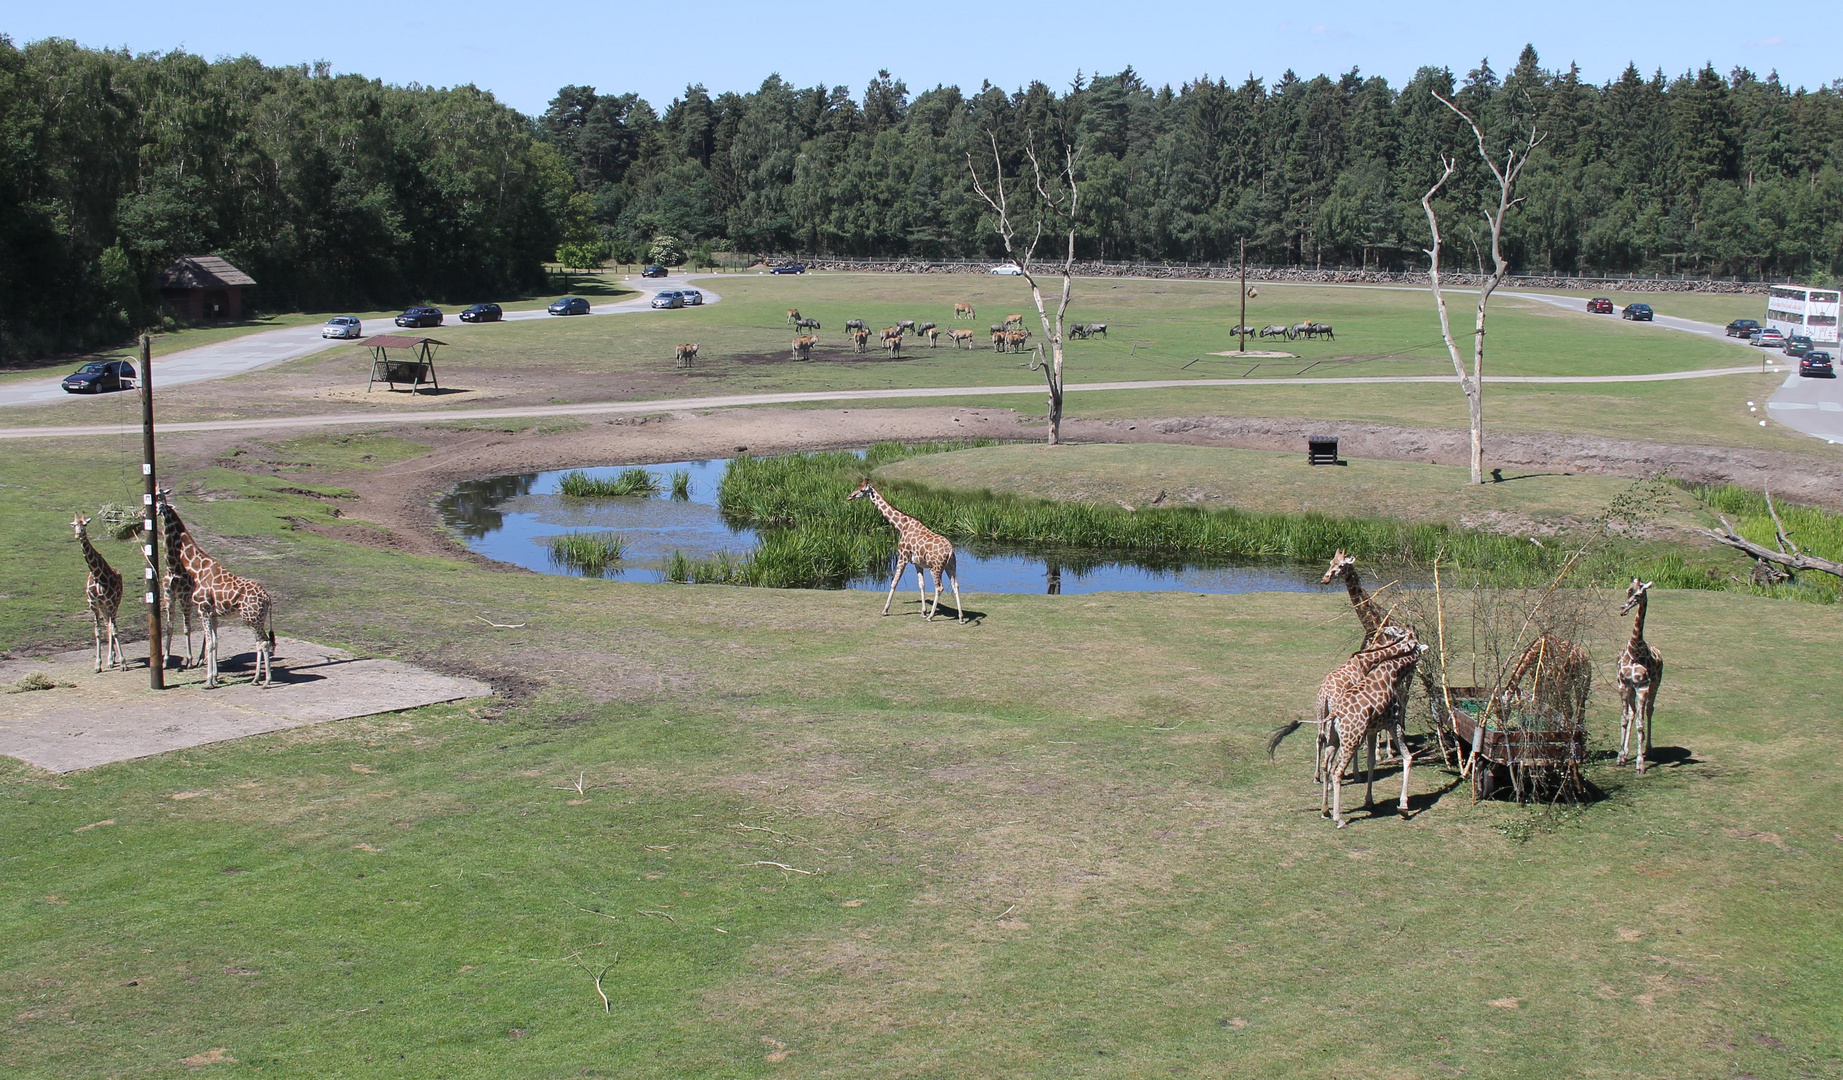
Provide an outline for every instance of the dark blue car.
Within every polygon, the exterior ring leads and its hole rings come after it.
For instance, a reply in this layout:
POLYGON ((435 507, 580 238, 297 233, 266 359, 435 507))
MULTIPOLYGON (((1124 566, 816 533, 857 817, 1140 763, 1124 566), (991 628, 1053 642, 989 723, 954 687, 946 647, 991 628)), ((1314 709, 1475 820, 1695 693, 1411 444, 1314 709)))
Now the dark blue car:
POLYGON ((552 303, 547 309, 550 315, 585 315, 590 313, 590 302, 584 298, 571 296, 562 298, 552 303))
POLYGON ((793 274, 804 274, 807 268, 802 264, 795 263, 782 265, 771 268, 769 272, 776 275, 793 274))
POLYGON ((420 328, 442 326, 444 315, 439 309, 428 306, 412 306, 394 319, 395 325, 406 328, 420 328))
POLYGON ((69 393, 98 393, 130 389, 134 387, 135 370, 132 364, 125 360, 89 362, 62 381, 62 388, 69 393))

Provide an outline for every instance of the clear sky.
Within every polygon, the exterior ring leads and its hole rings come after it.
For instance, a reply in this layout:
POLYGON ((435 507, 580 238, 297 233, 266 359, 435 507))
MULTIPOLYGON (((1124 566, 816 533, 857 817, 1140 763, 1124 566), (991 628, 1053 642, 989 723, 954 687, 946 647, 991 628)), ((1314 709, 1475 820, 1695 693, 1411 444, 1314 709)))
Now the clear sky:
POLYGON ((1000 3, 941 0, 897 5, 811 2, 511 3, 321 0, 315 3, 148 4, 108 0, 0 0, 0 29, 19 44, 50 36, 141 52, 183 48, 210 58, 248 53, 272 64, 329 61, 335 71, 430 85, 477 84, 522 111, 538 113, 563 83, 588 84, 606 92, 636 91, 660 108, 692 81, 713 91, 752 89, 776 71, 797 86, 846 84, 857 95, 882 66, 917 91, 944 82, 973 91, 986 79, 1009 91, 1035 79, 1064 88, 1076 71, 1113 73, 1130 64, 1155 86, 1207 75, 1273 79, 1289 68, 1304 76, 1359 68, 1398 85, 1422 65, 1446 65, 1462 75, 1484 57, 1502 74, 1526 42, 1534 44, 1547 68, 1577 62, 1593 83, 1617 77, 1628 61, 1672 75, 1711 61, 1724 73, 1738 65, 1813 89, 1843 75, 1843 7, 1834 3, 1628 2, 1464 3, 1293 2, 1271 4, 1065 0, 1000 3))

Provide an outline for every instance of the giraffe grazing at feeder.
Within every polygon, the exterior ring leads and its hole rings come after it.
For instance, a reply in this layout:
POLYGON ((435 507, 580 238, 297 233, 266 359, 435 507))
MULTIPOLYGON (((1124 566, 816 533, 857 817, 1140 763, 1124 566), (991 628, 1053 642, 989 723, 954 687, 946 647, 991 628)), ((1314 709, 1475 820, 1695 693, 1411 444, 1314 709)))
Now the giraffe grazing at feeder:
POLYGON ((1524 698, 1522 680, 1533 673, 1533 685, 1530 696, 1537 708, 1549 708, 1568 721, 1578 724, 1584 716, 1591 688, 1592 672, 1591 657, 1584 648, 1552 633, 1545 632, 1529 644, 1506 679, 1502 697, 1505 705, 1520 705, 1524 698))
POLYGON ((938 612, 944 575, 950 584, 955 597, 958 622, 965 623, 965 615, 958 585, 956 555, 951 542, 890 505, 866 479, 847 499, 869 498, 898 533, 897 563, 883 613, 888 616, 894 593, 904 570, 912 563, 915 567, 925 620, 931 621, 938 612), (924 567, 933 576, 935 593, 931 611, 923 579, 924 567))
POLYGON ((174 656, 171 646, 177 622, 183 620, 186 634, 186 650, 179 660, 181 669, 203 662, 203 639, 196 661, 193 656, 194 608, 191 598, 196 584, 181 555, 185 530, 177 515, 165 513, 163 502, 156 511, 159 516, 166 568, 162 578, 162 594, 168 617, 164 620, 165 638, 164 656, 174 656))
POLYGON ((123 593, 123 578, 92 545, 87 534, 88 517, 78 513, 71 523, 75 537, 81 547, 88 569, 85 585, 86 604, 92 616, 95 645, 94 661, 96 674, 102 672, 105 661, 105 639, 108 667, 126 667, 116 623, 116 618, 123 593))
POLYGON ((232 573, 198 546, 172 507, 170 488, 158 495, 159 510, 165 521, 166 536, 177 539, 173 546, 193 586, 189 601, 202 617, 204 624, 203 662, 206 669, 205 688, 218 687, 218 618, 233 612, 239 614, 257 638, 257 662, 253 683, 266 686, 272 683, 272 660, 275 643, 272 596, 257 582, 232 573))
MULTIPOLYGON (((1354 609, 1363 627, 1365 647, 1380 643, 1383 628, 1390 624, 1388 614, 1362 586, 1355 565, 1355 558, 1339 548, 1320 582, 1327 585, 1339 577, 1343 578, 1354 609)), ((1394 725, 1390 725, 1382 732, 1381 743, 1384 760, 1389 760, 1396 756, 1398 748, 1394 746, 1394 725)), ((1405 679, 1400 686, 1401 701, 1397 704, 1404 716, 1409 686, 1405 679)))
POLYGON ((1620 614, 1637 611, 1631 636, 1618 661, 1622 716, 1620 748, 1615 765, 1623 766, 1636 738, 1636 772, 1642 775, 1646 770, 1652 735, 1652 716, 1663 675, 1664 663, 1661 653, 1643 638, 1648 604, 1648 591, 1654 583, 1633 578, 1620 614))
MULTIPOLYGON (((1415 664, 1428 647, 1420 642, 1411 628, 1389 627, 1384 633, 1386 642, 1360 650, 1327 677, 1319 691, 1320 730, 1329 730, 1336 754, 1321 775, 1321 814, 1331 817, 1340 829, 1346 824, 1342 816, 1341 797, 1345 770, 1352 764, 1361 746, 1372 741, 1380 724, 1393 724, 1401 735, 1401 715, 1393 709, 1398 685, 1409 678, 1415 664)), ((1399 810, 1407 815, 1412 757, 1404 755, 1399 810)), ((1270 755, 1284 737, 1306 722, 1295 721, 1278 729, 1269 740, 1270 755)), ((1365 806, 1373 805, 1373 749, 1365 806)))

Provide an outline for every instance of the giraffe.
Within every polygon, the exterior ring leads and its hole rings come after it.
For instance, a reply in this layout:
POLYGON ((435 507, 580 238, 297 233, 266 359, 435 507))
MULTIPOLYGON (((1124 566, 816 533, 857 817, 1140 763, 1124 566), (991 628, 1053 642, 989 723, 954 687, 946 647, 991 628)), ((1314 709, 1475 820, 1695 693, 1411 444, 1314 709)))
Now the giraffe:
POLYGON ((203 662, 203 640, 196 662, 193 656, 194 606, 191 599, 196 583, 180 553, 190 538, 176 514, 167 513, 163 501, 158 509, 166 567, 162 580, 162 589, 167 615, 165 622, 165 656, 174 656, 171 646, 176 624, 183 619, 186 636, 186 649, 179 662, 181 669, 203 662))
POLYGON ((1621 741, 1616 765, 1623 766, 1633 745, 1636 724, 1636 772, 1641 775, 1646 771, 1646 759, 1651 743, 1653 710, 1662 679, 1664 665, 1661 653, 1644 639, 1643 633, 1648 604, 1648 591, 1654 583, 1634 578, 1628 588, 1626 600, 1619 613, 1623 615, 1637 608, 1631 636, 1618 661, 1620 692, 1622 703, 1621 741))
POLYGON ((1534 685, 1530 695, 1537 707, 1547 707, 1566 720, 1578 723, 1584 715, 1591 688, 1592 670, 1591 657, 1584 648, 1546 631, 1529 644, 1506 679, 1501 698, 1507 706, 1521 704, 1524 694, 1521 683, 1525 676, 1534 673, 1534 685))
POLYGON ((96 674, 104 668, 106 630, 107 662, 110 667, 126 667, 116 623, 116 617, 123 594, 123 578, 92 545, 87 534, 88 517, 78 512, 71 523, 75 537, 81 547, 89 571, 85 584, 86 604, 92 616, 95 645, 94 661, 96 674))
POLYGON ((196 544, 172 507, 170 489, 161 491, 158 500, 167 536, 177 538, 178 557, 192 580, 191 604, 202 615, 204 623, 204 662, 206 670, 205 688, 218 687, 218 618, 236 611, 257 637, 257 663, 253 683, 266 686, 272 683, 272 659, 275 641, 272 619, 273 600, 269 594, 258 582, 233 574, 196 544))
POLYGON ((938 612, 944 575, 950 583, 956 600, 957 619, 961 624, 966 621, 958 586, 956 556, 951 542, 889 504, 867 478, 846 499, 869 498, 898 533, 897 565, 882 614, 888 615, 894 592, 906 567, 913 564, 916 570, 918 590, 921 594, 924 619, 931 621, 938 612), (922 571, 925 567, 932 574, 935 590, 933 609, 929 609, 922 571))
MULTIPOLYGON (((1341 811, 1341 794, 1344 772, 1354 760, 1361 745, 1372 740, 1379 724, 1394 723, 1399 731, 1401 720, 1391 707, 1396 694, 1396 684, 1405 681, 1427 646, 1419 642, 1411 628, 1386 627, 1382 643, 1362 648, 1331 673, 1320 686, 1318 707, 1320 733, 1329 731, 1337 754, 1315 778, 1321 782, 1321 812, 1328 810, 1340 829, 1345 824, 1341 811)), ((1280 741, 1307 721, 1297 720, 1276 730, 1268 741, 1270 757, 1280 741)), ((1404 756, 1400 809, 1406 813, 1412 756, 1404 756)), ((1373 804, 1373 751, 1372 769, 1366 794, 1366 806, 1373 804)))
MULTIPOLYGON (((1383 628, 1390 624, 1388 614, 1362 586, 1355 565, 1355 558, 1339 548, 1320 582, 1327 585, 1341 576, 1345 583, 1354 609, 1363 627, 1365 646, 1380 643, 1383 628)), ((1397 749, 1393 744, 1393 732, 1396 725, 1390 724, 1384 728, 1381 739, 1384 760, 1393 759, 1397 749)), ((1405 716, 1409 683, 1405 680, 1400 684, 1397 708, 1405 716)))

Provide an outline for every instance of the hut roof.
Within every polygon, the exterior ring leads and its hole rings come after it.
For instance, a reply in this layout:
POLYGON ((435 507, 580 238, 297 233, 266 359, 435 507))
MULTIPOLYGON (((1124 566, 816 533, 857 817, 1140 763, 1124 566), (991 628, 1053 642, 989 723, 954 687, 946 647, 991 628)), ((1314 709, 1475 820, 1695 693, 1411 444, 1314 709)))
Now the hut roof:
POLYGON ((177 259, 161 272, 158 283, 162 289, 220 288, 257 285, 256 281, 246 273, 224 259, 216 256, 198 256, 177 259))

